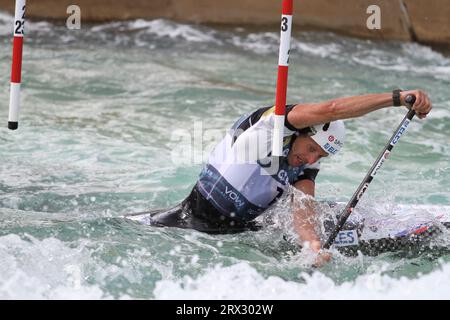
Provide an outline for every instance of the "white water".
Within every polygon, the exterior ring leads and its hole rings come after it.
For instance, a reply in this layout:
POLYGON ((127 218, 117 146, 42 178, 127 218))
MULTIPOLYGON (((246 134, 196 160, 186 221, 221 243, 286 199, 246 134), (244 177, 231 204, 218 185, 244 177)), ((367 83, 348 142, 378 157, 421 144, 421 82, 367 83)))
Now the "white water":
MULTIPOLYGON (((235 300, 248 299, 252 300, 265 299, 357 299, 450 299, 450 291, 444 283, 450 283, 450 263, 442 262, 439 268, 416 279, 402 277, 397 279, 383 273, 391 268, 387 263, 375 264, 369 272, 356 278, 355 280, 339 284, 319 271, 310 275, 298 272, 298 281, 287 281, 275 276, 264 276, 246 262, 239 262, 228 266, 216 265, 204 269, 196 276, 185 276, 181 279, 165 279, 157 281, 153 294, 155 299, 200 299, 235 300)), ((57 239, 51 238, 40 241, 29 236, 24 240, 15 235, 0 236, 0 299, 13 299, 19 297, 23 299, 111 299, 112 297, 97 284, 87 283, 83 269, 88 269, 90 264, 89 251, 85 245, 73 247, 57 239)), ((110 266, 103 270, 96 266, 92 272, 105 280, 113 274, 121 271, 110 266)), ((124 294, 119 298, 130 299, 128 295, 124 294)), ((192 259, 191 263, 196 264, 196 260, 192 259)))
POLYGON ((243 300, 247 299, 254 300, 262 299, 283 300, 307 300, 340 299, 345 300, 390 299, 450 299, 449 287, 441 284, 450 283, 450 263, 443 264, 440 269, 416 279, 409 279, 405 277, 397 279, 382 274, 385 266, 379 266, 379 270, 360 276, 353 281, 337 284, 331 279, 319 272, 315 272, 311 276, 305 273, 301 274, 307 283, 300 283, 292 281, 286 281, 276 276, 264 277, 246 263, 239 263, 228 267, 216 266, 195 278, 187 277, 181 280, 175 281, 166 280, 157 282, 156 288, 154 292, 157 299, 166 299, 195 300, 199 299, 230 300, 243 300))
MULTIPOLYGON (((170 140, 173 127, 190 129, 193 121, 204 121, 205 127, 224 131, 240 114, 273 102, 279 32, 249 32, 242 29, 224 31, 161 20, 150 21, 139 20, 84 27, 80 32, 69 32, 64 27, 45 22, 27 22, 24 56, 24 83, 20 130, 13 134, 0 127, 0 299, 126 299, 130 298, 173 299, 449 299, 450 267, 448 254, 440 261, 424 256, 413 258, 391 256, 344 258, 337 254, 333 263, 304 281, 299 278, 306 256, 286 257, 277 244, 277 234, 242 235, 234 237, 216 237, 175 230, 160 230, 102 219, 136 211, 173 205, 186 195, 199 173, 200 164, 173 165, 168 150, 175 150, 179 142, 170 140)), ((450 59, 425 46, 415 44, 383 43, 346 38, 326 33, 295 34, 291 58, 289 100, 313 101, 339 96, 391 90, 394 86, 423 88, 432 95, 436 107, 427 121, 415 121, 363 200, 371 205, 391 207, 400 203, 446 206, 450 200, 449 91, 450 59)), ((404 112, 390 108, 347 123, 349 143, 338 157, 323 164, 318 180, 318 196, 322 199, 347 201, 404 112)), ((6 120, 7 111, 13 18, 0 12, 0 80, 0 116, 6 120)))

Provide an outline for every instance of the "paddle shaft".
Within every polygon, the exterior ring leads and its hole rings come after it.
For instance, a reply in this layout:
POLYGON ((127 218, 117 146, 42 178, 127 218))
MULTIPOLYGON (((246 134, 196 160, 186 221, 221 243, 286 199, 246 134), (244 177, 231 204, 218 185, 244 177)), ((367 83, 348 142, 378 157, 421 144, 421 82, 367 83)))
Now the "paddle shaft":
MULTIPOLYGON (((335 238, 341 230, 350 215, 369 186, 378 171, 382 166, 401 137, 406 131, 408 126, 415 115, 415 111, 411 109, 406 115, 379 156, 361 183, 344 210, 342 214, 341 214, 337 223, 330 235, 328 239, 323 246, 323 249, 329 249, 334 242, 335 238)), ((410 95, 405 98, 405 102, 409 104, 412 107, 417 97, 410 95)))

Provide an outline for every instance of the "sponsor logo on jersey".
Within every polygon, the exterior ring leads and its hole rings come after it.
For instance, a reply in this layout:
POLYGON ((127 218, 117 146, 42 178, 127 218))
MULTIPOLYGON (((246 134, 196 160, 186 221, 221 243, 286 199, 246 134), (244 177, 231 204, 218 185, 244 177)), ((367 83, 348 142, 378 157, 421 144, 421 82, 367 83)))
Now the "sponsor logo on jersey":
POLYGON ((225 188, 225 193, 230 199, 234 201, 234 202, 238 208, 244 206, 245 204, 245 203, 240 197, 237 193, 230 189, 229 189, 227 185, 225 188))
POLYGON ((278 174, 278 178, 283 182, 286 184, 288 183, 289 179, 288 173, 284 170, 280 170, 278 174))

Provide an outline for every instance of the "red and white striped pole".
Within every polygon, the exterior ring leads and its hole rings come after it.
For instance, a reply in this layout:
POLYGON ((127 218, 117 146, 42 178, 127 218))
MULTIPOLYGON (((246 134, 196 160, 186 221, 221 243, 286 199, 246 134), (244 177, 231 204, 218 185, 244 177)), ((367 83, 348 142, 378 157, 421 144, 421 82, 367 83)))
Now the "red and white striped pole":
POLYGON ((273 139, 272 152, 273 156, 281 157, 283 149, 283 137, 285 117, 286 95, 287 91, 288 73, 290 46, 292 27, 293 5, 293 0, 282 0, 282 8, 281 31, 280 41, 278 73, 275 112, 275 118, 273 139))
POLYGON ((11 79, 10 100, 9 111, 8 128, 15 131, 18 127, 18 123, 20 104, 21 71, 22 63, 22 56, 23 42, 25 18, 26 0, 16 0, 15 12, 14 27, 13 53, 12 66, 11 79))

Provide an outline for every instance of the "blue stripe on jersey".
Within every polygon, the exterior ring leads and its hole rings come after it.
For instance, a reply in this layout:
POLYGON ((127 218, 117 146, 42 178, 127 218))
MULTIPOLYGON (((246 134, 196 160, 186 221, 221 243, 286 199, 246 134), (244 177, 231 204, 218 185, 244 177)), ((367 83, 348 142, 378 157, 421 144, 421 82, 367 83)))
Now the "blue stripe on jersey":
POLYGON ((202 171, 200 175, 200 178, 197 184, 200 193, 209 201, 223 214, 229 217, 235 217, 247 221, 252 220, 266 209, 255 205, 251 203, 236 189, 211 165, 207 164, 202 171))

